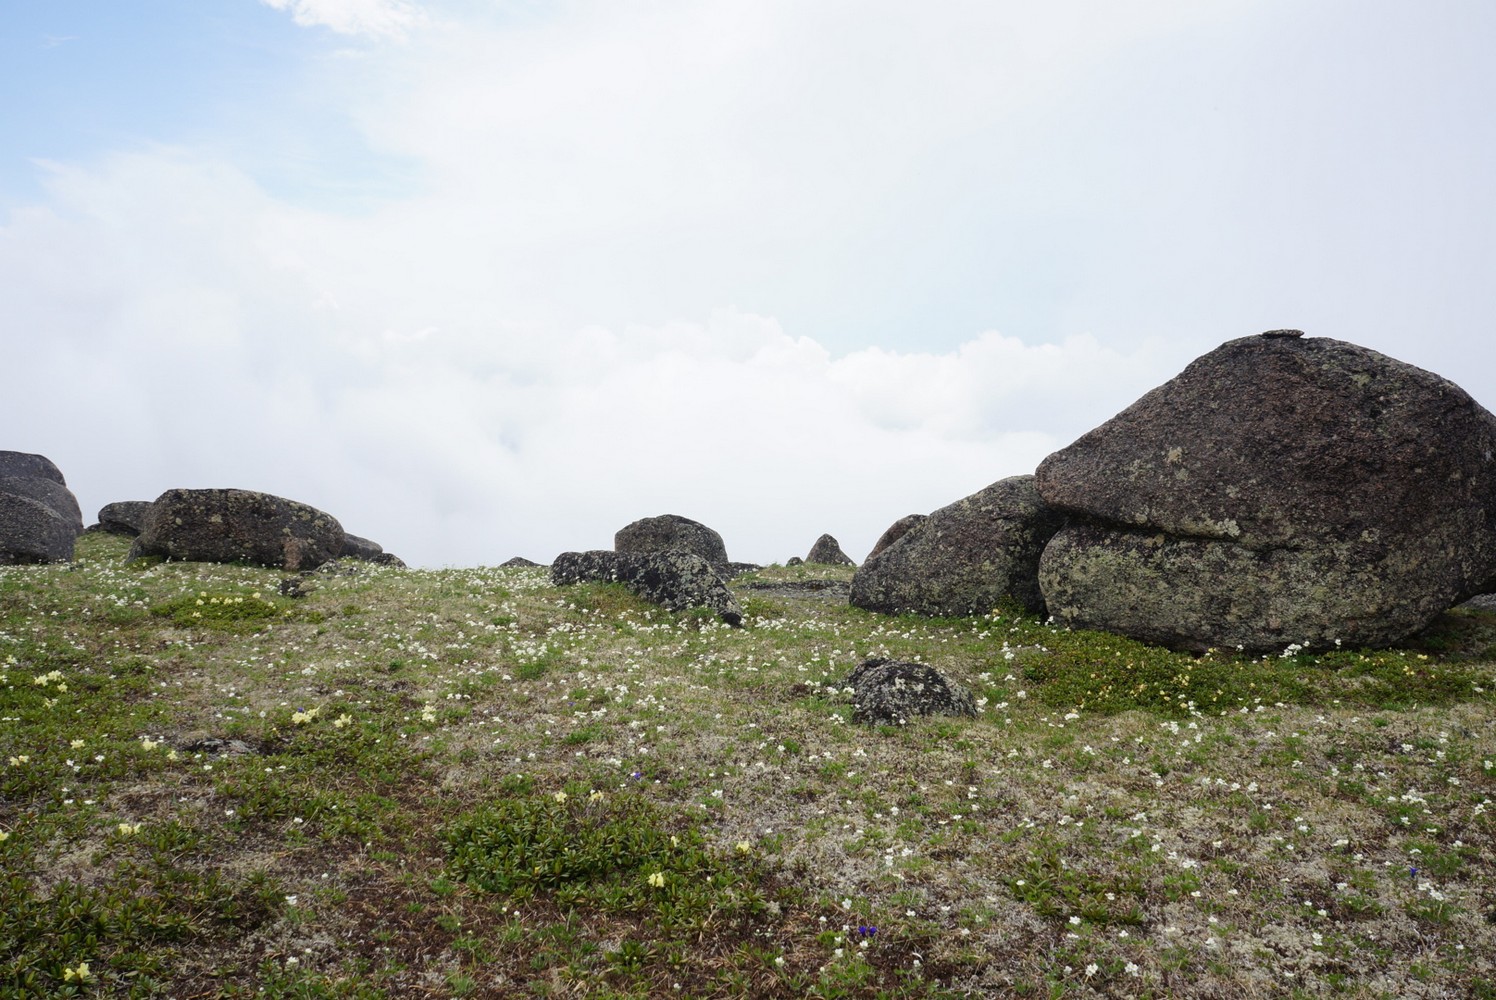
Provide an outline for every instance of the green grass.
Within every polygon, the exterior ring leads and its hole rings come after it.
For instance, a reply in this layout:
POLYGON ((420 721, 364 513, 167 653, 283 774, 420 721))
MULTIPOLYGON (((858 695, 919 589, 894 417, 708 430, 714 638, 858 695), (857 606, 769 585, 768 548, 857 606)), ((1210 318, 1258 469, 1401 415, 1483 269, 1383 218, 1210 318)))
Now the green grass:
POLYGON ((123 541, 88 535, 74 565, 0 570, 0 997, 777 997, 1491 995, 1496 944, 1496 664, 1496 614, 1459 609, 1400 649, 1248 658, 1223 650, 1192 658, 1101 633, 1064 631, 1007 606, 973 619, 886 618, 846 606, 847 568, 772 566, 734 581, 745 627, 729 630, 708 614, 668 614, 616 586, 552 587, 544 570, 367 571, 317 579, 310 597, 282 599, 271 569, 160 562, 122 566, 123 541), (868 729, 852 724, 844 677, 868 655, 923 660, 974 690, 979 715, 868 729))

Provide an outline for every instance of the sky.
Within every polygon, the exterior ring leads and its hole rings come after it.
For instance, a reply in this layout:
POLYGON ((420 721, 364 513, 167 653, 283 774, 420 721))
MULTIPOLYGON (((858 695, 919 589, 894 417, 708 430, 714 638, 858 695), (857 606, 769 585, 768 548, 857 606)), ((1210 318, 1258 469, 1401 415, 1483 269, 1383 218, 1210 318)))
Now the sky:
POLYGON ((1487 407, 1496 406, 1496 6, 1484 0, 1053 0, 691 0, 52 0, 10 8, 0 28, 0 333, 7 396, 0 448, 46 454, 60 466, 85 511, 182 487, 259 489, 317 506, 417 567, 470 566, 611 546, 614 531, 641 517, 679 513, 719 530, 733 560, 782 563, 829 531, 858 562, 899 516, 933 510, 1037 464, 1225 340, 1287 326, 1360 344, 1451 378, 1487 407))

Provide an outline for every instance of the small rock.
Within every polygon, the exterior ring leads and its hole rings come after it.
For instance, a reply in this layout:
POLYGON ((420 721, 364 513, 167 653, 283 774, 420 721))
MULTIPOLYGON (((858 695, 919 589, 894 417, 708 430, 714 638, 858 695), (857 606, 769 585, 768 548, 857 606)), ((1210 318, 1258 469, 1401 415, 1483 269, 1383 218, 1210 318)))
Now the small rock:
POLYGON ((938 671, 924 664, 894 661, 882 658, 874 658, 865 661, 851 672, 844 684, 853 688, 853 721, 871 724, 905 724, 909 718, 932 715, 974 716, 976 712, 974 699, 969 689, 948 679, 938 671))

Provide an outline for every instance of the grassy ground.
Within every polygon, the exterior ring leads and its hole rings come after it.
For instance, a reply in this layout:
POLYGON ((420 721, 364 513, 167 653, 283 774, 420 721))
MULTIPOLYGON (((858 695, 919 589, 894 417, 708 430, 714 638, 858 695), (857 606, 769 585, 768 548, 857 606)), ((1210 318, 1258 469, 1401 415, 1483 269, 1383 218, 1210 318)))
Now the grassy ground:
POLYGON ((1009 607, 971 621, 878 617, 845 605, 846 569, 777 567, 734 582, 748 626, 732 631, 705 614, 664 614, 611 585, 553 589, 544 570, 361 571, 314 578, 309 597, 281 598, 276 570, 192 564, 123 567, 124 541, 89 534, 74 565, 0 571, 0 996, 223 997, 739 997, 1170 996, 1496 997, 1496 613, 1456 610, 1406 650, 1262 658, 1177 655, 1101 634, 1058 631, 1009 607), (852 724, 842 678, 870 654, 925 661, 973 688, 982 714, 872 730, 852 724))

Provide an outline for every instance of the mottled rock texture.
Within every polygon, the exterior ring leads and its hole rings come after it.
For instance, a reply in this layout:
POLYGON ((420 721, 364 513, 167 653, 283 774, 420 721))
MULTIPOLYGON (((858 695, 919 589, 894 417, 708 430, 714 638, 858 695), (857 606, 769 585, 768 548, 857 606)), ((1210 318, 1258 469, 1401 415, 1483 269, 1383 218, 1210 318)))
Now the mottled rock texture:
POLYGON ((685 551, 698 555, 720 572, 728 572, 730 564, 722 537, 719 533, 698 522, 679 515, 667 514, 636 521, 615 532, 614 549, 620 553, 650 553, 668 551, 685 551))
POLYGON ((1036 485, 1045 502, 1075 517, 1045 550, 1038 575, 1050 613, 1066 625, 1107 630, 1182 648, 1238 646, 1255 653, 1299 645, 1379 646, 1402 640, 1496 578, 1496 418, 1446 379, 1351 343, 1279 334, 1230 340, 1039 466, 1036 485))
POLYGON ((353 558, 368 561, 373 561, 384 552, 382 545, 364 537, 351 534, 345 532, 342 549, 338 556, 345 558, 353 558))
POLYGON ((0 490, 0 565, 44 563, 72 560, 77 533, 72 524, 46 505, 30 497, 0 490))
POLYGON ((540 564, 522 557, 517 556, 511 558, 500 565, 501 568, 538 568, 540 564))
POLYGON ((151 501, 121 501, 107 504, 98 512, 97 527, 100 531, 134 537, 139 535, 144 525, 145 518, 151 506, 151 501))
POLYGON ((909 514, 895 521, 879 538, 866 558, 871 559, 881 553, 905 534, 912 528, 924 520, 929 515, 921 514, 909 514))
POLYGON ((703 606, 715 612, 723 621, 735 627, 741 625, 743 611, 712 565, 694 553, 672 550, 643 553, 624 553, 602 550, 584 552, 566 552, 556 557, 551 568, 551 581, 558 586, 587 582, 619 582, 641 597, 675 612, 703 606))
POLYGON ((46 506, 70 525, 75 535, 83 533, 84 528, 80 507, 73 493, 64 485, 51 478, 36 476, 0 476, 0 491, 29 498, 46 506))
POLYGON ((1037 614, 1045 608, 1036 577, 1041 552, 1063 522, 1063 517, 1040 500, 1031 475, 1005 479, 910 524, 894 542, 864 562, 853 577, 849 600, 855 606, 880 612, 954 616, 989 613, 1002 598, 1012 597, 1037 614))
POLYGON ((837 540, 831 534, 824 534, 817 539, 804 561, 811 564, 842 565, 850 566, 855 564, 842 550, 837 540))
POLYGON ((944 677, 940 672, 926 665, 874 658, 861 663, 848 677, 844 684, 853 688, 853 721, 862 723, 903 725, 911 718, 932 715, 975 716, 975 703, 969 689, 944 677))
POLYGON ((172 489, 162 494, 152 505, 139 536, 132 545, 128 557, 160 556, 175 560, 213 562, 246 562, 293 571, 310 570, 338 556, 343 550, 345 534, 339 522, 330 515, 305 504, 264 493, 235 489, 172 489))
POLYGON ((37 477, 49 479, 61 485, 66 486, 65 478, 58 467, 49 459, 42 455, 12 451, 0 451, 0 477, 22 476, 27 477, 37 477))

